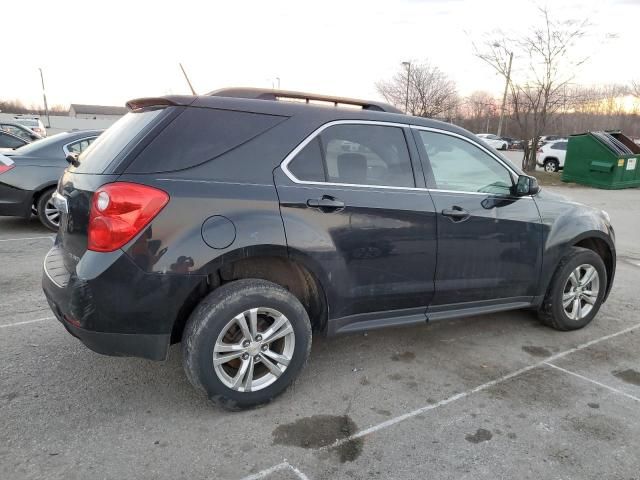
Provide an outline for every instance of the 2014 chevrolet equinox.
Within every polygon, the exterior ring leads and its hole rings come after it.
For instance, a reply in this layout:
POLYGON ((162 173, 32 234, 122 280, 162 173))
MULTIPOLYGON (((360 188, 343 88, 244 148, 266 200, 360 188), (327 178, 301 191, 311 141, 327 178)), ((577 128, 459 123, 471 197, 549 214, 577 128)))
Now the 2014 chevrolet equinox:
POLYGON ((520 308, 536 308, 543 323, 562 331, 581 328, 592 320, 611 289, 615 270, 614 233, 607 214, 538 189, 536 182, 468 131, 442 122, 403 115, 388 105, 289 92, 231 89, 204 96, 174 96, 130 101, 130 112, 99 137, 62 176, 54 200, 62 213, 58 236, 44 263, 43 287, 52 310, 66 329, 93 350, 105 354, 165 359, 170 343, 182 341, 185 371, 191 383, 226 408, 240 408, 268 402, 291 384, 308 359, 313 331, 334 334, 520 308))

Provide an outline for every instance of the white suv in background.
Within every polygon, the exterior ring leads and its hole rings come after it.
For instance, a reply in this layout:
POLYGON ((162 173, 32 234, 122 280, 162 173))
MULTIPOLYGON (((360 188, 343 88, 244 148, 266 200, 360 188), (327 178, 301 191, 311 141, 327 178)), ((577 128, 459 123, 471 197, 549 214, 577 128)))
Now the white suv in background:
POLYGON ((476 134, 477 137, 482 139, 488 144, 494 148, 498 150, 508 150, 508 142, 494 134, 484 133, 486 134, 476 134))
POLYGON ((14 117, 16 123, 18 123, 27 127, 43 138, 47 136, 47 132, 44 125, 41 120, 37 117, 21 116, 14 117))
POLYGON ((563 168, 564 166, 568 140, 564 139, 565 140, 552 141, 544 145, 538 150, 537 157, 537 164, 542 167, 543 167, 546 172, 556 172, 563 168))

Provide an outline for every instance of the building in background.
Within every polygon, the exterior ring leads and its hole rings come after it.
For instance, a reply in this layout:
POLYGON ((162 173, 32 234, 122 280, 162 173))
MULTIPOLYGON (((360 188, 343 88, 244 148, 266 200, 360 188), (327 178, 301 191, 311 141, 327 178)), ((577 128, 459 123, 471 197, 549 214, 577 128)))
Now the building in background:
POLYGON ((82 119, 107 120, 116 120, 127 113, 126 107, 110 106, 75 104, 70 104, 69 115, 71 117, 82 119))

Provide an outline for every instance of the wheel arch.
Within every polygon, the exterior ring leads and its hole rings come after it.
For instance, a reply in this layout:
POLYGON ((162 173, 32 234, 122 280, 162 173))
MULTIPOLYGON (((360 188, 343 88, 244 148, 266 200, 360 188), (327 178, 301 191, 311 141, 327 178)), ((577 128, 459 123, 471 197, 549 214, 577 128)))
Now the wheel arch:
POLYGON ((202 299, 212 291, 223 285, 237 280, 254 278, 270 281, 287 289, 301 302, 308 314, 314 331, 325 332, 328 318, 328 303, 325 289, 316 269, 302 257, 291 258, 286 247, 272 246, 255 246, 250 248, 243 248, 229 252, 207 265, 202 273, 206 273, 207 283, 196 287, 185 303, 174 323, 172 334, 172 343, 180 341, 188 317, 202 299))
POLYGON ((31 205, 35 206, 37 203, 41 195, 46 191, 52 188, 55 188, 57 184, 57 181, 51 181, 40 185, 34 189, 31 198, 31 205))
POLYGON ((615 252, 602 232, 596 231, 586 233, 577 238, 571 246, 585 248, 591 250, 601 257, 605 266, 607 277, 607 283, 605 295, 603 301, 606 300, 610 292, 612 286, 615 273, 615 252))

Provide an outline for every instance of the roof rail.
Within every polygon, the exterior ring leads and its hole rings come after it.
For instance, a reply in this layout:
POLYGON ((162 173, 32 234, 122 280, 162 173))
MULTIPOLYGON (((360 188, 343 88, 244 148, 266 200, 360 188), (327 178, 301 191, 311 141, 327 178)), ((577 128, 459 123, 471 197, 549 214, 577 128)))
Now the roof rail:
POLYGON ((370 101, 316 94, 293 91, 274 89, 248 88, 226 88, 207 93, 206 96, 217 96, 239 98, 256 99, 276 101, 281 100, 288 101, 295 101, 307 103, 322 103, 333 104, 334 107, 345 106, 360 107, 365 110, 378 111, 392 113, 405 113, 391 105, 381 102, 370 101))

